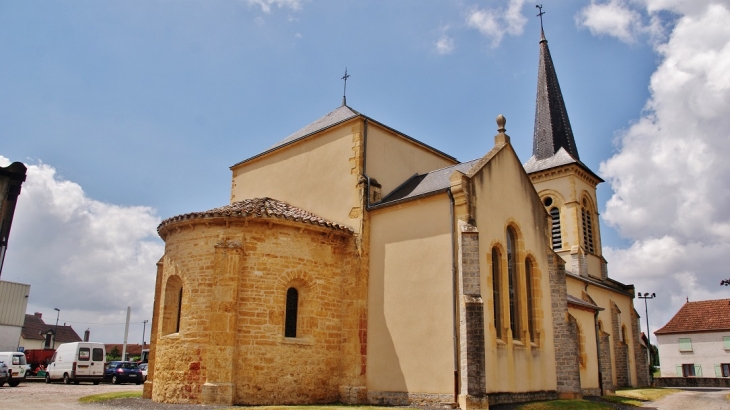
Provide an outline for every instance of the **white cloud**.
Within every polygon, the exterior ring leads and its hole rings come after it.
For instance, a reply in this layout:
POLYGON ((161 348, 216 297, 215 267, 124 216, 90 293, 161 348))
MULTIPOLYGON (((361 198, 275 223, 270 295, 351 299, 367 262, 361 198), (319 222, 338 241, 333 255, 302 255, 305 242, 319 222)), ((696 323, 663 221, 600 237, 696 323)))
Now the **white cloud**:
POLYGON ((591 4, 583 8, 576 17, 577 25, 586 27, 595 35, 608 35, 613 36, 627 43, 635 43, 638 35, 645 30, 640 13, 630 8, 625 0, 611 0, 606 3, 599 4, 592 0, 591 4))
POLYGON ((645 0, 646 13, 674 12, 674 25, 666 40, 655 46, 662 59, 650 81, 650 96, 644 114, 619 137, 619 152, 601 164, 600 173, 611 184, 614 194, 607 203, 603 218, 624 236, 634 241, 630 249, 606 249, 611 275, 622 281, 636 284, 637 291, 658 293, 657 300, 650 302, 660 314, 652 314, 652 328, 662 325, 676 312, 688 296, 690 300, 725 298, 730 296, 728 288, 720 287, 720 280, 730 278, 726 258, 730 251, 730 174, 730 140, 727 135, 730 128, 730 21, 730 6, 725 2, 697 2, 690 0, 645 0))
POLYGON ((440 29, 441 34, 434 44, 435 50, 438 54, 443 55, 450 54, 454 51, 455 47, 454 41, 447 33, 449 27, 445 26, 440 29))
POLYGON ((501 42, 505 34, 515 35, 516 36, 522 34, 527 20, 522 14, 522 10, 525 0, 510 0, 506 9, 473 9, 468 13, 467 20, 467 26, 478 30, 484 35, 491 38, 492 47, 497 47, 501 42))
MULTIPOLYGON (((127 306, 131 306, 135 323, 151 318, 157 262, 163 253, 165 247, 155 232, 160 219, 152 208, 139 206, 121 206, 99 202, 88 197, 78 184, 59 178, 54 168, 43 163, 28 166, 27 176, 17 203, 2 279, 31 285, 28 312, 43 311, 47 323, 53 323, 54 307, 61 309, 61 322, 69 321, 80 335, 89 326, 96 341, 122 342, 127 306), (106 326, 116 322, 117 326, 106 326)), ((141 337, 130 338, 130 343, 141 343, 141 337)), ((0 155, 0 166, 10 162, 0 155)), ((142 327, 138 326, 132 332, 141 333, 142 327)))
POLYGON ((266 13, 270 13, 272 7, 283 8, 287 8, 296 11, 300 10, 302 6, 302 0, 246 0, 251 5, 256 5, 261 7, 262 11, 266 13))

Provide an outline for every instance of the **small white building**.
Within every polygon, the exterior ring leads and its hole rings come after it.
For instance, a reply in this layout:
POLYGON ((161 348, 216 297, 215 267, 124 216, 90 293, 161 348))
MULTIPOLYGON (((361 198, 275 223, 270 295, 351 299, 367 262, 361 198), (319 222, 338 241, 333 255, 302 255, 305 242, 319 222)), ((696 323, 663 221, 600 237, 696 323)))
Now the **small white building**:
POLYGON ((687 302, 665 326, 655 332, 657 339, 661 369, 661 377, 693 377, 716 378, 730 378, 730 299, 721 299, 695 302, 687 302))
POLYGON ((21 334, 21 330, 24 324, 25 312, 27 307, 30 290, 30 285, 4 281, 0 281, 0 351, 16 351, 18 347, 21 334))

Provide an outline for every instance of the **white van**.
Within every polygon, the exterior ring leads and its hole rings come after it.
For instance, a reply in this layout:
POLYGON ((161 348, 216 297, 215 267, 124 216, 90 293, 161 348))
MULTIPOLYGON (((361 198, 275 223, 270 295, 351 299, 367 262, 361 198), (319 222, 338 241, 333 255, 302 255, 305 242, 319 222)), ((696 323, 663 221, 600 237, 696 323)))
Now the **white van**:
POLYGON ((9 386, 14 387, 18 386, 21 381, 25 381, 26 373, 26 363, 27 365, 25 354, 21 352, 0 352, 0 361, 5 363, 7 365, 10 375, 8 382, 9 386))
POLYGON ((89 342, 72 342, 59 345, 51 360, 46 370, 46 383, 50 383, 55 380, 62 380, 66 384, 72 383, 77 384, 81 381, 90 381, 97 385, 103 378, 104 373, 105 351, 105 347, 103 343, 89 342))

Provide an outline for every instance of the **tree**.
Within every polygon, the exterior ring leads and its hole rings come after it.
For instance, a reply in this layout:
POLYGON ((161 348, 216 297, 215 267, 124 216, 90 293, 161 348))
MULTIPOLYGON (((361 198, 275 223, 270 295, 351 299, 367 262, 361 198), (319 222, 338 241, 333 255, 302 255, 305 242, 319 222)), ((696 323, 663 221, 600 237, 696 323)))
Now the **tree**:
POLYGON ((111 351, 107 353, 107 361, 115 360, 119 360, 121 357, 121 353, 116 345, 111 350, 111 351))

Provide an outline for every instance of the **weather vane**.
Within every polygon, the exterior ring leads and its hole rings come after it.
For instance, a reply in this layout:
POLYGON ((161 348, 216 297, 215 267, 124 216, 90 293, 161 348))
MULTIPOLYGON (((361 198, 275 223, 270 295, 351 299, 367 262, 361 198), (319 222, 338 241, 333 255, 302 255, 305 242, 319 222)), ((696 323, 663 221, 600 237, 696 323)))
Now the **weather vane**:
POLYGON ((543 6, 542 7, 542 4, 534 6, 539 9, 539 12, 537 16, 540 18, 541 26, 541 32, 543 29, 543 21, 542 16, 546 13, 542 11, 543 6))
POLYGON ((347 72, 347 68, 346 68, 344 76, 340 79, 343 79, 344 81, 343 98, 342 105, 345 106, 346 104, 346 83, 348 78, 350 77, 347 72))

